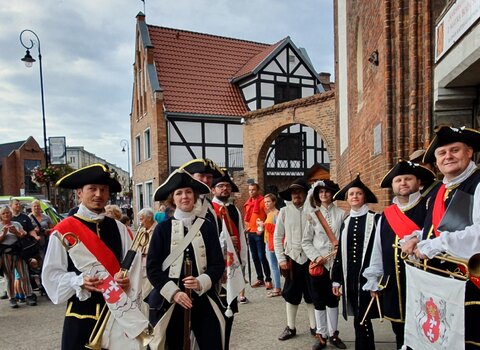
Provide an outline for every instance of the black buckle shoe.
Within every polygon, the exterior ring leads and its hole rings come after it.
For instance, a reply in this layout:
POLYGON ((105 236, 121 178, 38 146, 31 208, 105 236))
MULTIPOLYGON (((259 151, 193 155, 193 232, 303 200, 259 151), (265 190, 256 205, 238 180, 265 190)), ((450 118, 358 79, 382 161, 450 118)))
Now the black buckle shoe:
POLYGON ((348 348, 346 346, 340 338, 338 337, 339 331, 335 331, 333 336, 329 337, 329 343, 340 349, 344 349, 348 348))
POLYGON ((296 336, 296 329, 291 329, 287 326, 285 329, 278 338, 278 339, 282 341, 287 340, 296 336))
POLYGON ((312 346, 312 350, 319 350, 325 348, 327 344, 327 338, 323 338, 320 334, 316 334, 315 337, 317 340, 317 342, 312 346))

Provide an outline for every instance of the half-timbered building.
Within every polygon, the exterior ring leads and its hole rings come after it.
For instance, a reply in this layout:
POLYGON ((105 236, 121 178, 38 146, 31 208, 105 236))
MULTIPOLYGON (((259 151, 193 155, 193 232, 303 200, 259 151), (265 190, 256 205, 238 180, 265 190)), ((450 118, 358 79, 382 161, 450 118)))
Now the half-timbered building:
MULTIPOLYGON (((305 98, 329 89, 329 84, 322 84, 305 50, 297 47, 288 36, 273 45, 151 25, 145 23, 145 16, 141 12, 137 16, 133 95, 132 100, 131 127, 134 194, 136 209, 153 205, 151 197, 154 188, 166 178, 170 172, 193 158, 209 158, 234 172, 243 170, 244 127, 245 117, 248 113, 300 98, 305 98)), ((274 142, 266 160, 270 175, 292 171, 290 175, 304 174, 305 170, 317 162, 328 166, 329 160, 323 141, 309 126, 292 124, 274 142)))

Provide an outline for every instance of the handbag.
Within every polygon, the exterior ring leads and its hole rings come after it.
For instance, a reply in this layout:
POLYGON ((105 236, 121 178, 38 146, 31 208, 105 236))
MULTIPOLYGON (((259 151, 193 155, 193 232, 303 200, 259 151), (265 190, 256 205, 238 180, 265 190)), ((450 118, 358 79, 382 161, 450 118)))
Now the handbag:
POLYGON ((27 261, 32 258, 38 255, 40 250, 40 244, 33 236, 27 235, 18 239, 18 240, 15 244, 16 253, 25 261, 27 261))
POLYGON ((317 277, 322 275, 324 271, 324 267, 323 264, 318 264, 312 261, 313 262, 310 262, 308 269, 310 275, 314 277, 317 277))

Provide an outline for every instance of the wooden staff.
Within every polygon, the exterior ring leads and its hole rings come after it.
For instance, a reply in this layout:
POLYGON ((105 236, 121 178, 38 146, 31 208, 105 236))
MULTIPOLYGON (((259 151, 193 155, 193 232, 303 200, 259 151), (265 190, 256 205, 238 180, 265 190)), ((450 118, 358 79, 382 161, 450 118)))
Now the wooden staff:
MULTIPOLYGON (((184 312, 184 335, 183 350, 191 350, 190 332, 191 334, 191 309, 185 307, 184 312)), ((192 276, 192 262, 189 255, 189 251, 187 248, 186 250, 184 266, 185 277, 192 276)), ((186 287, 185 292, 191 299, 192 290, 187 288, 186 287)))

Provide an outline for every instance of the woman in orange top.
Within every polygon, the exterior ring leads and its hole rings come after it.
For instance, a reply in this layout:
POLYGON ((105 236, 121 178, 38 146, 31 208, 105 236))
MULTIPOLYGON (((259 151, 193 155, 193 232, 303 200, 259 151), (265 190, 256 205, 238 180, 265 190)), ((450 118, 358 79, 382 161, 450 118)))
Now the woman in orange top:
POLYGON ((278 263, 275 253, 274 248, 274 241, 273 237, 275 229, 276 222, 278 215, 279 211, 276 207, 277 197, 273 194, 269 193, 264 196, 264 200, 265 210, 267 216, 264 223, 264 227, 266 248, 266 253, 267 257, 270 267, 272 276, 273 284, 273 290, 267 293, 267 297, 275 297, 281 295, 281 290, 280 275, 278 263))

